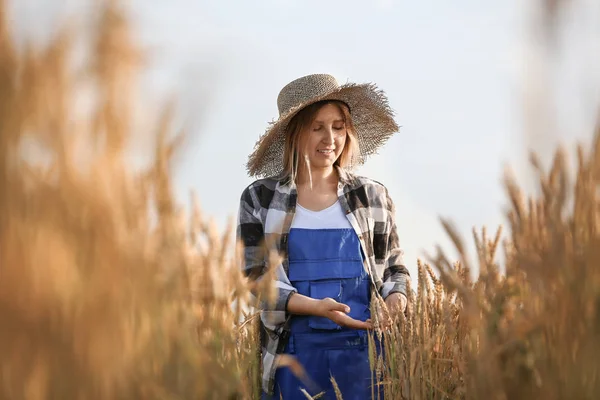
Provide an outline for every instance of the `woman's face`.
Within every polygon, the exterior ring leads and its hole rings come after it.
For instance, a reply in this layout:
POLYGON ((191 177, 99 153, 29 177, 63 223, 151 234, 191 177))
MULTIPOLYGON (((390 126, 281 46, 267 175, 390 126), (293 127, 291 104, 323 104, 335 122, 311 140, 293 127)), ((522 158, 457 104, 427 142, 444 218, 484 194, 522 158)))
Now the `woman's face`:
POLYGON ((346 142, 347 134, 346 126, 344 120, 344 116, 338 106, 334 104, 325 104, 317 112, 313 122, 302 133, 304 142, 300 147, 308 158, 311 169, 315 169, 332 168, 335 162, 341 154, 346 142))

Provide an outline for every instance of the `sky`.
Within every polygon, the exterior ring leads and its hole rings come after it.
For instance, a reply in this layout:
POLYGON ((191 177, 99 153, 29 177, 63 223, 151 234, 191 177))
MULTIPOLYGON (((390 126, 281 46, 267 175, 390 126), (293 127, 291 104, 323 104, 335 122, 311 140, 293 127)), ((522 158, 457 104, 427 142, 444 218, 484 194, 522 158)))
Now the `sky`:
MULTIPOLYGON (((229 217, 235 218, 241 192, 254 179, 246 176, 245 161, 270 120, 277 117, 276 99, 280 89, 294 78, 313 73, 331 73, 341 82, 373 82, 386 92, 401 130, 357 172, 381 182, 387 187, 397 207, 397 223, 409 270, 416 278, 416 259, 433 253, 438 243, 455 256, 439 221, 440 216, 452 220, 468 244, 472 244, 471 229, 486 226, 492 233, 499 224, 507 224, 503 213, 508 203, 502 184, 504 168, 511 165, 524 184, 528 186, 527 149, 537 149, 547 160, 558 143, 589 139, 599 95, 598 85, 590 85, 590 77, 599 82, 598 37, 598 7, 585 0, 583 10, 566 9, 564 20, 566 37, 555 65, 547 69, 545 54, 532 44, 529 26, 533 14, 517 0, 486 2, 479 0, 434 1, 280 0, 233 1, 179 0, 131 0, 128 7, 140 42, 148 49, 151 63, 145 81, 157 99, 168 95, 177 98, 180 115, 186 126, 187 141, 174 166, 177 197, 186 204, 191 190, 198 193, 203 211, 223 227, 229 217)), ((42 41, 61 18, 71 18, 94 10, 85 0, 20 0, 11 4, 16 29, 22 35, 42 41)))

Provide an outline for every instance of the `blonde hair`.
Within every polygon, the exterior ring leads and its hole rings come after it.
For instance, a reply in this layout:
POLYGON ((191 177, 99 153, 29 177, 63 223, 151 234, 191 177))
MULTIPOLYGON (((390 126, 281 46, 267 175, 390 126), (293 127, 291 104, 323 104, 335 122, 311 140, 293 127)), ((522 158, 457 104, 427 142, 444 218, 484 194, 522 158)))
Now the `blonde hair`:
MULTIPOLYGON (((340 101, 331 100, 314 103, 304 108, 293 117, 286 128, 286 137, 283 160, 284 171, 291 180, 295 183, 299 172, 301 154, 300 149, 301 142, 303 141, 302 134, 306 127, 310 126, 313 122, 319 110, 326 104, 332 104, 338 107, 342 114, 346 129, 347 134, 345 144, 339 157, 336 159, 335 164, 343 168, 351 169, 360 153, 360 149, 351 116, 349 108, 346 104, 340 101)), ((305 155, 304 159, 310 179, 310 166, 308 158, 305 155)))

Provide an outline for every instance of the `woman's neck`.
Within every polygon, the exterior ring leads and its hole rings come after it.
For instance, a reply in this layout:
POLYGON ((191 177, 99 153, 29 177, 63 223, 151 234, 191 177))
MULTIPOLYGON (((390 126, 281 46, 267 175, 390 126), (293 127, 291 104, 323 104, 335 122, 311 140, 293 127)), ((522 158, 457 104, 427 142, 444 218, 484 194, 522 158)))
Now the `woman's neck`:
POLYGON ((297 181, 298 185, 303 185, 308 184, 314 188, 328 186, 332 184, 336 184, 338 180, 337 172, 333 166, 329 168, 317 169, 311 169, 310 173, 306 170, 301 171, 298 175, 297 181))

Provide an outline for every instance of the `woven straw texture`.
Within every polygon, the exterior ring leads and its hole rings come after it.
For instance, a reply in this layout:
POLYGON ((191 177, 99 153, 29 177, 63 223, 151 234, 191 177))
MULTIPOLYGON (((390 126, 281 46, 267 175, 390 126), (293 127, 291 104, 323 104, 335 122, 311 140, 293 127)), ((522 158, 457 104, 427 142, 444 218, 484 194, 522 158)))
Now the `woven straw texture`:
POLYGON ((283 172, 283 158, 286 136, 286 128, 292 118, 303 108, 313 103, 325 100, 338 100, 344 102, 349 106, 358 139, 360 150, 360 154, 357 161, 358 165, 363 164, 366 158, 374 153, 399 129, 394 119, 394 114, 383 91, 378 89, 374 84, 359 84, 351 83, 340 85, 333 76, 326 74, 315 74, 299 78, 289 83, 280 91, 277 101, 279 112, 279 118, 271 122, 264 133, 257 142, 247 164, 247 170, 250 176, 259 177, 267 177, 279 175, 283 172))

